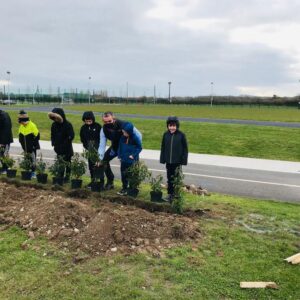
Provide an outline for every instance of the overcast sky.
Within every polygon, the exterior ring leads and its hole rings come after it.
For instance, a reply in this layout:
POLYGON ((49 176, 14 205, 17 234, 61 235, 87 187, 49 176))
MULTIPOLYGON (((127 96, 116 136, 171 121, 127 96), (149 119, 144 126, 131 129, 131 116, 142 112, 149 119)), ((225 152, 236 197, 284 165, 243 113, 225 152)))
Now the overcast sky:
POLYGON ((157 96, 166 96, 168 92, 168 81, 172 82, 171 95, 210 95, 212 84, 215 95, 238 95, 242 94, 292 96, 300 94, 300 0, 294 0, 97 0, 10 0, 1 2, 0 33, 0 91, 8 78, 7 71, 11 72, 11 90, 25 92, 31 91, 38 85, 45 92, 56 92, 58 86, 68 91, 72 88, 86 89, 107 90, 111 96, 125 95, 127 81, 129 89, 129 96, 153 95, 153 86, 156 85, 157 96))

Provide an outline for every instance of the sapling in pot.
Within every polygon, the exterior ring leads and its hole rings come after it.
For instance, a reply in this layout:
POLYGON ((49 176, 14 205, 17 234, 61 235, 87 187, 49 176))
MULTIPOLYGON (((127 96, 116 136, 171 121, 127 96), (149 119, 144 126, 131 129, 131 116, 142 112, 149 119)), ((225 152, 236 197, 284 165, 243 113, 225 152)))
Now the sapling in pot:
POLYGON ((173 200, 171 204, 174 212, 180 214, 184 213, 183 212, 183 206, 184 200, 183 193, 184 181, 183 183, 184 176, 181 167, 177 167, 177 168, 173 177, 174 192, 174 196, 173 200))
POLYGON ((80 157, 78 153, 75 153, 75 154, 72 159, 70 167, 71 169, 71 178, 72 176, 71 183, 71 187, 72 189, 81 188, 82 184, 82 180, 81 177, 85 174, 86 170, 86 163, 80 159, 80 157))
POLYGON ((93 143, 89 143, 88 150, 83 151, 83 157, 87 159, 91 162, 94 167, 93 168, 92 175, 91 190, 95 192, 99 192, 103 190, 104 188, 104 184, 105 183, 100 180, 104 178, 104 164, 100 159, 99 154, 93 143))
POLYGON ((49 170, 53 177, 53 184, 63 185, 64 181, 63 175, 66 167, 69 163, 64 160, 63 157, 63 156, 58 155, 54 162, 54 164, 50 166, 49 170))
POLYGON ((149 173, 147 166, 143 163, 145 162, 137 161, 132 166, 131 165, 127 171, 128 178, 129 188, 127 192, 129 196, 136 197, 138 197, 137 196, 139 192, 139 187, 141 183, 145 180, 151 176, 150 171, 149 173))
POLYGON ((40 183, 45 184, 47 183, 47 179, 48 175, 46 172, 46 166, 47 166, 45 162, 43 161, 42 154, 41 154, 39 159, 37 159, 36 164, 37 181, 40 183))
POLYGON ((24 180, 31 180, 32 174, 32 170, 33 164, 32 155, 29 153, 24 152, 23 154, 23 158, 22 159, 19 163, 20 168, 24 171, 21 171, 21 179, 24 180))
POLYGON ((15 160, 11 157, 8 155, 5 156, 1 158, 2 164, 4 164, 8 167, 7 172, 7 177, 10 178, 15 178, 16 176, 17 170, 15 169, 13 169, 14 163, 15 165, 15 160))
POLYGON ((154 178, 155 177, 152 177, 150 182, 151 188, 150 197, 151 195, 151 201, 156 202, 161 202, 162 200, 162 187, 161 185, 163 180, 163 176, 161 175, 159 175, 154 178))

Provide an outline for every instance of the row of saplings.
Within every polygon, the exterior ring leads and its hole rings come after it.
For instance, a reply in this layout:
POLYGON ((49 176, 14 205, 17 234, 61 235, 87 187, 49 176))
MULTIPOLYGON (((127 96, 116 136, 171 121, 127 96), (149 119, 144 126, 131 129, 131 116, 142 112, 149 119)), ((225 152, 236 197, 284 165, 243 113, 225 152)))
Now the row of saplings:
MULTIPOLYGON (((142 182, 150 179, 151 189, 150 195, 153 202, 162 202, 162 186, 163 177, 160 175, 153 177, 144 162, 138 161, 128 169, 128 180, 130 188, 128 191, 128 195, 136 198, 139 192, 139 188, 142 182)), ((70 163, 65 161, 62 156, 58 156, 52 165, 48 168, 49 172, 52 176, 52 185, 64 185, 64 179, 61 175, 67 166, 71 168, 71 189, 77 189, 82 187, 82 177, 86 172, 87 166, 85 161, 81 159, 79 154, 75 153, 70 163)), ((94 176, 91 185, 91 190, 95 192, 100 192, 103 188, 103 183, 100 182, 100 178, 103 176, 105 166, 100 160, 96 150, 90 149, 89 151, 85 151, 82 156, 87 159, 91 160, 94 165, 99 165, 98 167, 94 167, 94 176)), ((175 197, 172 204, 176 211, 181 212, 183 199, 182 195, 183 189, 183 175, 181 169, 178 169, 174 177, 174 181, 175 197)), ((31 180, 32 176, 32 160, 30 154, 24 153, 22 158, 19 162, 19 166, 21 170, 21 180, 31 180)), ((47 166, 41 155, 36 161, 35 166, 36 177, 38 183, 45 184, 48 182, 47 166)), ((2 163, 7 165, 8 169, 6 175, 10 178, 15 178, 18 170, 14 167, 16 162, 11 156, 5 156, 1 158, 2 163)))

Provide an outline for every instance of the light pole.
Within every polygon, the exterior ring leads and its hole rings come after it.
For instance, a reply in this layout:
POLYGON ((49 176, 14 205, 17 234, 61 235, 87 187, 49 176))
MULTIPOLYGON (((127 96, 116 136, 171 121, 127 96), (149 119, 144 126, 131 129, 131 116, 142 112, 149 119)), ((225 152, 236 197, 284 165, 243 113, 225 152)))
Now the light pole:
POLYGON ((10 76, 11 72, 9 71, 7 71, 8 79, 8 84, 7 88, 8 96, 8 102, 10 106, 10 88, 9 90, 10 82, 10 76))
POLYGON ((211 108, 213 104, 213 90, 214 82, 211 82, 211 108))
POLYGON ((169 102, 171 105, 171 83, 173 82, 168 82, 169 88, 169 94, 168 99, 169 97, 169 102))
POLYGON ((89 106, 91 101, 90 92, 90 85, 91 77, 87 78, 89 79, 88 84, 88 95, 89 99, 88 97, 89 102, 89 106))

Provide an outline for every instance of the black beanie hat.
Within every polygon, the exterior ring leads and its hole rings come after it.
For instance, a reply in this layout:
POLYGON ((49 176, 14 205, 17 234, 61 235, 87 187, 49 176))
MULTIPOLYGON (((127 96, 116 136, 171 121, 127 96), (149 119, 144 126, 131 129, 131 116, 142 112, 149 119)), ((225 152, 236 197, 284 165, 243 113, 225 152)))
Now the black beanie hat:
POLYGON ((175 122, 177 129, 178 129, 180 125, 178 118, 175 116, 169 116, 166 122, 167 128, 169 124, 174 124, 175 122))

